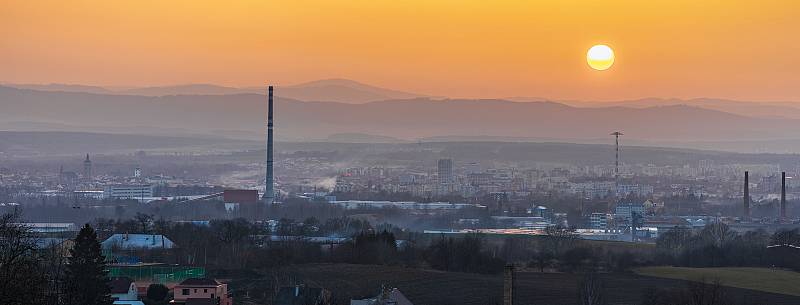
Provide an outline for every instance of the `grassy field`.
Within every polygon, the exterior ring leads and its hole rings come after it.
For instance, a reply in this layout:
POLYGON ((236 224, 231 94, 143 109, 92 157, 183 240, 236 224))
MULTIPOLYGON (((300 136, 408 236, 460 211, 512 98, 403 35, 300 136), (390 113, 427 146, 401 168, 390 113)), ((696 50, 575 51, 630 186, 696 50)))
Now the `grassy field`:
POLYGON ((700 281, 704 279, 708 281, 718 280, 725 286, 769 292, 789 295, 800 296, 800 273, 791 271, 771 269, 767 268, 698 268, 676 267, 646 267, 635 270, 637 274, 648 276, 693 281, 700 281))
MULTIPOLYGON (((382 285, 399 288, 415 305, 483 305, 502 304, 502 276, 439 271, 391 266, 336 264, 307 264, 303 265, 288 266, 284 271, 297 281, 318 287, 324 287, 332 291, 339 304, 347 304, 351 298, 359 298, 376 295, 382 285)), ((525 305, 534 304, 561 305, 570 305, 581 304, 577 294, 578 282, 582 279, 580 274, 557 273, 518 272, 517 277, 517 295, 515 304, 525 305)), ((608 304, 640 304, 643 295, 648 289, 659 288, 677 288, 686 287, 687 282, 682 280, 654 277, 627 273, 601 274, 602 282, 606 289, 608 304)), ((750 304, 800 304, 800 297, 736 288, 725 288, 729 294, 739 300, 751 300, 750 304)), ((268 278, 238 282, 233 288, 246 287, 264 288, 268 286, 268 278)), ((264 292, 249 291, 250 296, 262 295, 264 292)))

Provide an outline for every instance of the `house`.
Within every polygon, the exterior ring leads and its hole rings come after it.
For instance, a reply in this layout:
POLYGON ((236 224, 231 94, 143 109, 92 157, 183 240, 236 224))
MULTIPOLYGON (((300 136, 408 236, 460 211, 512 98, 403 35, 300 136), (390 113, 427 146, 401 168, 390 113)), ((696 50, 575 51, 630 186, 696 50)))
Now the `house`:
POLYGON ((170 239, 162 235, 154 234, 131 234, 126 233, 122 234, 115 234, 110 237, 101 243, 103 249, 109 249, 113 248, 124 249, 171 249, 177 246, 170 240, 170 239))
POLYGON ((74 232, 78 231, 78 227, 76 227, 74 223, 19 223, 23 226, 29 228, 32 232, 39 233, 57 233, 74 232))
POLYGON ((329 305, 333 303, 331 292, 322 288, 313 288, 302 285, 295 285, 297 286, 285 287, 281 287, 275 297, 273 304, 276 305, 329 305))
POLYGON ((174 298, 169 304, 184 305, 232 305, 233 301, 228 292, 227 284, 221 283, 213 279, 207 278, 189 278, 174 286, 173 291, 174 298))
POLYGON ((404 296, 396 287, 392 289, 384 289, 381 294, 375 297, 366 299, 358 300, 351 300, 350 305, 413 305, 413 303, 404 296))
POLYGON ((111 288, 111 296, 113 300, 128 301, 133 301, 138 300, 138 296, 137 287, 135 283, 131 278, 127 277, 115 277, 111 279, 109 285, 111 288))
POLYGON ((63 257, 71 257, 70 251, 74 246, 75 243, 73 239, 59 238, 44 237, 42 238, 36 238, 35 241, 37 249, 53 249, 63 257))

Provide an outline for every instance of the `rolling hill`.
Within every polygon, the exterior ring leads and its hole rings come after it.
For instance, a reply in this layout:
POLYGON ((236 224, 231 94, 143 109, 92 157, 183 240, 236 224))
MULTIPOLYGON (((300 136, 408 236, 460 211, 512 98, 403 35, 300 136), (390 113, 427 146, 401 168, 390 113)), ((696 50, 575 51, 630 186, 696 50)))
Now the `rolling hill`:
MULTIPOLYGON (((657 146, 666 146, 670 143, 713 143, 747 142, 755 145, 768 141, 795 143, 800 139, 800 120, 788 118, 771 118, 753 117, 686 105, 643 107, 576 107, 553 102, 515 102, 503 100, 434 99, 422 98, 388 100, 358 104, 331 102, 311 102, 281 97, 281 91, 276 91, 276 133, 281 140, 319 140, 336 134, 369 135, 373 140, 382 137, 391 137, 406 140, 441 136, 458 137, 541 139, 572 142, 593 141, 607 137, 610 131, 623 130, 627 141, 642 141, 657 146)), ((152 135, 223 135, 246 139, 262 139, 266 114, 266 99, 264 95, 248 93, 220 95, 180 95, 150 96, 31 90, 0 86, 0 127, 18 124, 84 127, 80 130, 66 129, 62 131, 86 131, 90 125, 93 131, 119 130, 152 135)), ((701 148, 715 149, 712 145, 701 148)), ((791 144, 786 149, 796 148, 791 144)))
MULTIPOLYGON (((326 79, 291 85, 276 85, 280 97, 309 101, 336 102, 358 104, 376 101, 395 99, 405 99, 423 97, 423 95, 382 88, 346 79, 326 79)), ((98 86, 75 85, 69 84, 7 84, 3 86, 24 89, 55 92, 87 93, 115 95, 134 95, 152 97, 156 97, 176 95, 222 95, 245 94, 266 94, 266 87, 248 87, 240 88, 208 84, 188 84, 168 86, 159 86, 128 88, 106 88, 98 86)))

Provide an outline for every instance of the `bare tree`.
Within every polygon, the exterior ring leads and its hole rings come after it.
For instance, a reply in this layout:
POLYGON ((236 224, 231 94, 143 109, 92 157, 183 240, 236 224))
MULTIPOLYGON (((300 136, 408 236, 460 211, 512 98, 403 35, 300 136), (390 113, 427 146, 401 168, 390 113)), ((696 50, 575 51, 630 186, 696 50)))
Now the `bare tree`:
POLYGON ((151 224, 153 221, 153 215, 142 213, 137 213, 135 217, 135 219, 140 226, 141 230, 141 232, 139 233, 145 234, 149 233, 149 228, 151 224))
POLYGON ((17 212, 0 216, 0 298, 3 304, 15 305, 36 304, 44 303, 43 296, 46 289, 46 278, 41 271, 37 254, 36 241, 31 230, 21 224, 21 217, 17 212))
POLYGON ((574 228, 565 227, 561 225, 547 227, 545 230, 546 235, 544 239, 547 249, 552 252, 553 256, 557 257, 561 256, 566 249, 576 243, 577 239, 577 235, 574 228))
POLYGON ((712 282, 708 282, 705 278, 698 282, 690 282, 686 294, 684 304, 697 305, 728 305, 732 303, 725 293, 720 281, 717 279, 712 282))
POLYGON ((606 304, 605 291, 601 280, 596 273, 586 273, 581 281, 579 285, 580 292, 581 305, 602 305, 606 304))

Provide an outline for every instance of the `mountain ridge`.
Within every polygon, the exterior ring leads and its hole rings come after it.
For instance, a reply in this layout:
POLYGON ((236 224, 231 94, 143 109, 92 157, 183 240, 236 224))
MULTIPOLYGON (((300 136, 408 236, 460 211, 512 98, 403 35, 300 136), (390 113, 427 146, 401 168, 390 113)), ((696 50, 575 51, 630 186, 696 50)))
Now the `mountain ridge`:
MULTIPOLYGON (((643 108, 616 106, 601 108, 582 108, 554 102, 518 102, 495 99, 443 99, 421 98, 377 101, 360 104, 295 100, 279 96, 276 100, 276 129, 281 136, 293 139, 321 139, 333 134, 362 133, 401 139, 414 139, 439 136, 460 136, 481 135, 507 137, 575 139, 604 137, 612 130, 624 130, 627 138, 680 141, 707 140, 721 141, 763 139, 766 133, 774 139, 800 138, 800 119, 765 119, 687 105, 671 105, 643 108)), ((266 99, 263 94, 245 93, 226 95, 209 95, 143 96, 41 91, 0 86, 0 103, 5 111, 0 114, 0 122, 26 122, 80 125, 90 122, 97 126, 119 129, 132 126, 149 126, 148 134, 158 130, 184 129, 194 134, 226 132, 255 140, 262 135, 266 109, 266 99)))

